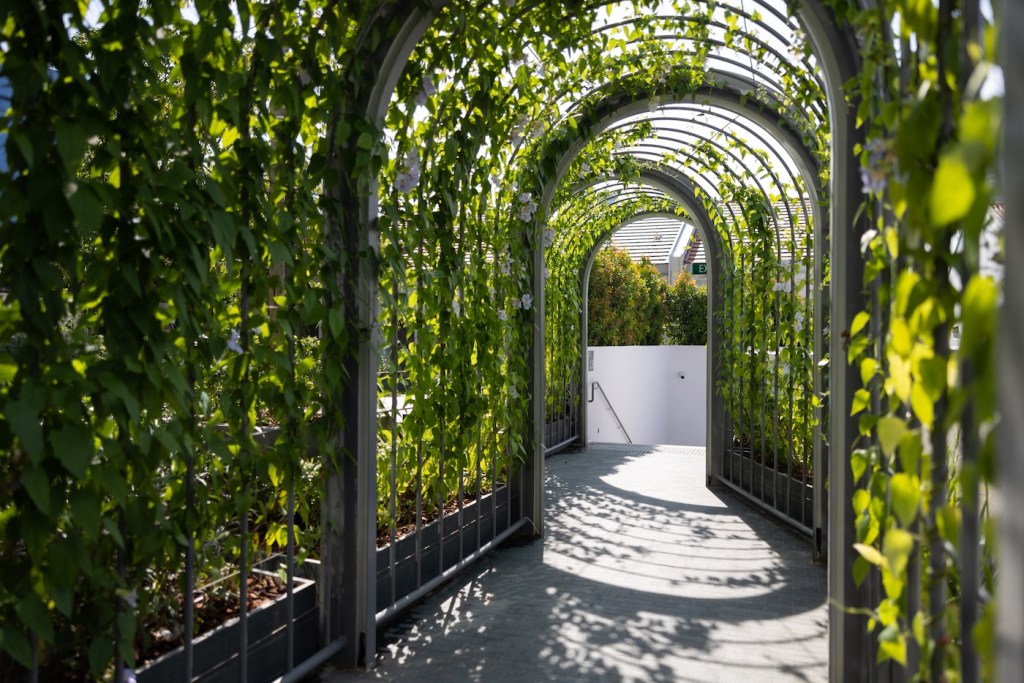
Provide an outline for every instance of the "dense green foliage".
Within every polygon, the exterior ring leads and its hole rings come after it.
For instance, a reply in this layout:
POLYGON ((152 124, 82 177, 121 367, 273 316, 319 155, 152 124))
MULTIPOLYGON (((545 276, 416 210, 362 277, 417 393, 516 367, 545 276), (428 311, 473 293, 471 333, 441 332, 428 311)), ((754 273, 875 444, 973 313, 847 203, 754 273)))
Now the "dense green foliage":
POLYGON ((680 345, 697 345, 702 346, 707 344, 708 318, 709 314, 707 288, 698 286, 688 273, 682 271, 672 286, 667 289, 664 310, 664 343, 680 345))
MULTIPOLYGON (((616 203, 609 179, 634 189, 642 170, 667 162, 700 180, 695 193, 722 244, 723 310, 713 312, 724 341, 717 385, 732 418, 736 444, 806 469, 814 426, 811 347, 829 333, 812 325, 812 222, 780 217, 802 211, 812 183, 826 205, 830 129, 811 50, 794 18, 777 22, 797 43, 791 56, 772 49, 742 3, 682 2, 659 16, 655 0, 626 3, 629 19, 596 24, 606 9, 561 2, 450 2, 415 46, 380 121, 370 109, 382 65, 410 10, 407 3, 277 0, 273 2, 12 0, 0 9, 0 72, 11 82, 12 107, 0 116, 10 170, 0 177, 0 677, 14 678, 39 655, 46 677, 108 678, 121 662, 134 662, 158 618, 179 630, 184 555, 194 555, 200 582, 287 541, 287 491, 300 481, 299 547, 315 549, 317 502, 325 479, 360 455, 342 451, 344 405, 374 363, 356 353, 383 340, 376 502, 381 531, 392 536, 401 520, 508 479, 539 442, 531 408, 544 397, 550 417, 564 410, 565 387, 580 377, 581 268, 597 244, 624 221, 648 212, 687 212, 670 197, 638 193, 616 203), (801 176, 729 133, 644 162, 622 151, 652 133, 649 119, 607 129, 609 98, 656 107, 730 84, 708 67, 719 48, 740 49, 761 67, 759 79, 735 99, 779 122, 819 165, 821 178, 801 176), (531 361, 545 353, 547 396, 533 395, 545 382, 531 361)), ((987 674, 991 659, 991 608, 979 620, 958 610, 961 591, 994 595, 992 546, 984 490, 993 482, 994 370, 992 335, 1000 288, 978 272, 978 240, 991 194, 1000 103, 979 98, 978 75, 995 50, 993 30, 980 41, 951 3, 899 2, 858 13, 834 3, 863 39, 863 76, 849 87, 871 141, 864 149, 866 212, 873 222, 863 241, 872 306, 846 326, 850 355, 865 382, 851 409, 861 417, 862 442, 830 446, 853 451, 861 578, 873 571, 885 592, 872 616, 881 658, 918 662, 924 679, 954 674, 977 638, 987 674), (984 549, 957 545, 969 525, 982 527, 984 549), (907 69, 898 65, 888 27, 897 30, 907 69), (952 324, 964 329, 960 350, 947 348, 952 324), (953 234, 964 235, 963 253, 950 250, 953 234)))
POLYGON ((705 345, 707 341, 708 310, 706 288, 699 288, 688 274, 682 273, 670 288, 646 257, 639 262, 632 261, 627 251, 611 246, 596 253, 591 273, 588 297, 588 344, 595 346, 678 344, 685 345, 705 345))
POLYGON ((598 251, 591 272, 588 300, 588 343, 593 346, 647 345, 660 343, 667 286, 650 261, 633 262, 627 251, 613 247, 598 251))
POLYGON ((982 86, 996 54, 996 29, 948 2, 923 4, 893 2, 889 14, 843 8, 843 16, 866 35, 891 27, 899 41, 871 41, 862 46, 863 73, 850 89, 861 97, 857 123, 866 129, 868 142, 860 152, 870 230, 861 239, 865 263, 864 286, 877 292, 867 308, 850 321, 847 360, 858 368, 863 384, 853 401, 852 414, 859 416, 860 437, 849 459, 858 488, 851 502, 857 518, 857 579, 881 583, 869 627, 877 635, 879 659, 914 665, 921 680, 992 679, 995 557, 987 491, 994 482, 994 427, 997 423, 994 336, 1000 285, 981 271, 979 243, 993 196, 1001 102, 985 93, 982 86), (959 349, 949 348, 952 327, 963 328, 959 349), (962 238, 962 250, 951 246, 962 238))

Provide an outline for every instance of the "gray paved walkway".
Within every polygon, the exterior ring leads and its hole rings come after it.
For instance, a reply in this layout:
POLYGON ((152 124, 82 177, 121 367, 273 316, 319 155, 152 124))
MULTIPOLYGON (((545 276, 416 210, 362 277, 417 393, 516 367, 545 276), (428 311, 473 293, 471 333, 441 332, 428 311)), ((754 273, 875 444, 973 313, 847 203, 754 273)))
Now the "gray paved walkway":
POLYGON ((826 572, 811 564, 809 541, 729 494, 704 487, 704 449, 669 447, 619 447, 611 445, 550 457, 547 462, 547 529, 543 540, 507 543, 427 600, 382 634, 376 670, 366 673, 327 671, 320 675, 323 683, 368 679, 412 681, 736 681, 823 681, 827 679, 826 572))

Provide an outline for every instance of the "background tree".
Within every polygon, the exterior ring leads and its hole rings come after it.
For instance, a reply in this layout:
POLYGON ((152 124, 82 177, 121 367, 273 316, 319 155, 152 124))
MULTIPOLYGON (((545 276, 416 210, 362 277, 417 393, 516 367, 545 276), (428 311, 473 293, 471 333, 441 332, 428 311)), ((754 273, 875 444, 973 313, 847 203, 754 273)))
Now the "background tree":
POLYGON ((664 312, 664 343, 684 345, 707 345, 707 287, 699 287, 688 273, 682 272, 672 286, 666 288, 664 312))
POLYGON ((667 286, 649 259, 645 258, 639 263, 634 263, 626 250, 613 247, 600 250, 595 260, 590 279, 588 313, 588 344, 600 346, 638 345, 656 345, 661 343, 667 286))

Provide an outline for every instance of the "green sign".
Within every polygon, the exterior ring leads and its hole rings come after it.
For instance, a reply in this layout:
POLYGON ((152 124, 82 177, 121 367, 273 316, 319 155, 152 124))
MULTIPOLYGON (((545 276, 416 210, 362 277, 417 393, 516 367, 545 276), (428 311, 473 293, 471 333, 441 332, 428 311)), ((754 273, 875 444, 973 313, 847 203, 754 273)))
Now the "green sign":
POLYGON ((692 263, 692 274, 697 275, 707 275, 707 267, 706 263, 698 263, 694 262, 696 263, 692 263))

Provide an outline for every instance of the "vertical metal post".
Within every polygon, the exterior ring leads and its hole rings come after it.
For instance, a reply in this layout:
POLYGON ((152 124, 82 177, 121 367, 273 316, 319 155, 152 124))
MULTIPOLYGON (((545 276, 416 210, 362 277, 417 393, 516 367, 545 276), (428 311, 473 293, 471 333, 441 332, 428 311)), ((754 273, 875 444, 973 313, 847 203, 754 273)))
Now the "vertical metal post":
POLYGON ((530 397, 531 424, 528 436, 527 461, 524 471, 524 487, 521 500, 525 515, 532 519, 534 534, 541 535, 543 530, 544 468, 543 430, 545 419, 545 342, 544 329, 545 295, 543 238, 535 233, 532 268, 533 314, 532 318, 533 334, 530 352, 531 358, 530 397))
MULTIPOLYGON (((295 502, 295 470, 298 463, 291 463, 288 485, 286 518, 287 536, 286 559, 286 614, 287 618, 286 653, 286 672, 291 672, 295 664, 295 619, 294 596, 295 564, 295 541, 294 524, 295 502)), ((187 680, 191 680, 191 674, 187 680)))
MULTIPOLYGON (((997 681, 1008 683, 1018 680, 1024 668, 1024 456, 1024 421, 1016 418, 1024 414, 1024 320, 1024 276, 1012 265, 1006 269, 1003 290, 1004 300, 999 326, 998 366, 999 408, 1003 420, 1000 426, 997 467, 1001 492, 1000 537, 1000 569, 997 650, 997 681)), ((1018 38, 1024 31, 1024 4, 1017 2, 999 3, 1002 8, 1002 63, 1006 90, 1002 158, 1006 209, 1005 238, 1006 264, 1024 264, 1024 125, 1024 72, 1019 68, 1024 61, 1024 42, 1018 38)))

